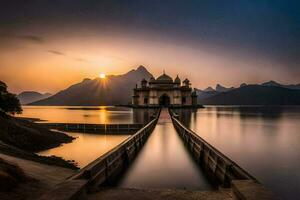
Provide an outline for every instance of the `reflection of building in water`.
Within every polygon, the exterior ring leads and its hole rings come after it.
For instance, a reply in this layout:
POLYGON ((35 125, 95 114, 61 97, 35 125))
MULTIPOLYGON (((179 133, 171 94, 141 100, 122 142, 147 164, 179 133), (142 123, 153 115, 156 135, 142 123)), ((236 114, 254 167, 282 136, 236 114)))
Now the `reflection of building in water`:
POLYGON ((153 117, 156 111, 155 109, 133 109, 133 123, 143 124, 147 124, 147 123, 154 118, 151 117, 153 117))
POLYGON ((172 78, 164 73, 164 74, 160 76, 156 79, 152 76, 149 81, 143 79, 141 82, 141 87, 136 87, 134 90, 134 94, 132 98, 132 102, 133 106, 140 107, 138 106, 145 107, 169 106, 178 107, 188 107, 197 106, 197 96, 195 91, 192 91, 191 85, 188 79, 185 79, 181 85, 181 79, 177 76, 173 82, 172 78))
MULTIPOLYGON (((180 120, 183 124, 184 125, 188 128, 190 128, 191 123, 192 115, 195 115, 196 115, 197 111, 197 109, 176 109, 172 110, 178 115, 179 122, 180 120)), ((194 117, 196 116, 193 116, 194 117)))

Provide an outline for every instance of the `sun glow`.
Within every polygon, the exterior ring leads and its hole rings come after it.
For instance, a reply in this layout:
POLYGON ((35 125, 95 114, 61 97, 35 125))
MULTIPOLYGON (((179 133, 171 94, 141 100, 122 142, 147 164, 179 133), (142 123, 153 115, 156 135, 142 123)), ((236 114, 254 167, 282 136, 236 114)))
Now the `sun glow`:
POLYGON ((106 78, 106 75, 104 73, 100 73, 99 77, 102 79, 106 78))

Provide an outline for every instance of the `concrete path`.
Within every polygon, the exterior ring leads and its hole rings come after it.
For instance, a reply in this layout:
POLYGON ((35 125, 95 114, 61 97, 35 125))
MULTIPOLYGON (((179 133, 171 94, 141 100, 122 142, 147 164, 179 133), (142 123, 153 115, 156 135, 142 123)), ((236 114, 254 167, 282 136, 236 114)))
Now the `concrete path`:
POLYGON ((10 162, 16 164, 23 169, 27 176, 37 180, 35 181, 31 181, 20 185, 14 190, 11 193, 3 194, 0 193, 0 199, 34 199, 47 190, 52 188, 56 185, 75 173, 75 171, 70 169, 60 167, 51 165, 48 165, 32 161, 20 158, 15 157, 0 153, 0 157, 5 160, 10 162))
POLYGON ((99 200, 103 199, 112 200, 153 200, 153 199, 158 200, 231 200, 233 199, 230 191, 210 191, 206 192, 200 191, 175 190, 154 190, 132 189, 127 189, 113 188, 111 189, 103 189, 98 192, 93 194, 89 194, 87 197, 88 200, 99 200))
POLYGON ((162 109, 158 120, 158 124, 168 123, 172 123, 172 120, 170 115, 168 109, 164 108, 165 109, 162 109))
POLYGON ((33 178, 38 180, 42 183, 47 187, 52 187, 57 184, 61 182, 67 178, 75 173, 75 171, 73 170, 57 166, 49 165, 44 164, 24 159, 11 156, 3 154, 0 153, 0 157, 8 161, 16 164, 23 169, 26 174, 27 175, 33 178))

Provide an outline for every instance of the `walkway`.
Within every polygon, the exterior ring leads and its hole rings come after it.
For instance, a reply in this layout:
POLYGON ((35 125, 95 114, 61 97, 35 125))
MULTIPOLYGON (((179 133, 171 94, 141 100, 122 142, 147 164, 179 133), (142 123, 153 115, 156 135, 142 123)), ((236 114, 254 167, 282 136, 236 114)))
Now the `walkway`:
POLYGON ((111 189, 107 189, 101 190, 96 193, 88 195, 88 200, 99 200, 103 199, 116 200, 154 200, 152 199, 159 200, 214 200, 233 200, 233 196, 230 190, 218 191, 199 191, 177 190, 173 190, 167 189, 163 190, 135 189, 124 189, 120 188, 118 189, 115 188, 111 189))
POLYGON ((65 168, 51 165, 48 165, 32 161, 16 157, 15 157, 0 153, 0 157, 9 162, 16 164, 24 170, 25 174, 32 178, 36 179, 38 181, 34 181, 21 184, 14 190, 10 193, 0 194, 0 199, 33 199, 39 196, 46 191, 52 188, 63 181, 67 178, 75 173, 75 171, 70 169, 65 168))
POLYGON ((204 190, 213 190, 213 188, 203 173, 196 164, 184 145, 173 126, 170 116, 167 109, 162 109, 159 120, 154 130, 145 144, 137 156, 136 160, 134 161, 118 183, 117 186, 123 188, 144 188, 148 189, 152 188, 167 189, 177 189, 204 190))

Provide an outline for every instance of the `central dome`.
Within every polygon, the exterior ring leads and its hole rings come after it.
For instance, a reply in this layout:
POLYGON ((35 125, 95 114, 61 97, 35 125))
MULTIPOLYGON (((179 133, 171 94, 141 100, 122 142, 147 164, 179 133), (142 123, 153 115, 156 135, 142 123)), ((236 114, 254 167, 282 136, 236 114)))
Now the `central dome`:
POLYGON ((156 81, 156 82, 161 83, 173 83, 173 79, 169 76, 165 74, 163 74, 157 78, 156 81))

